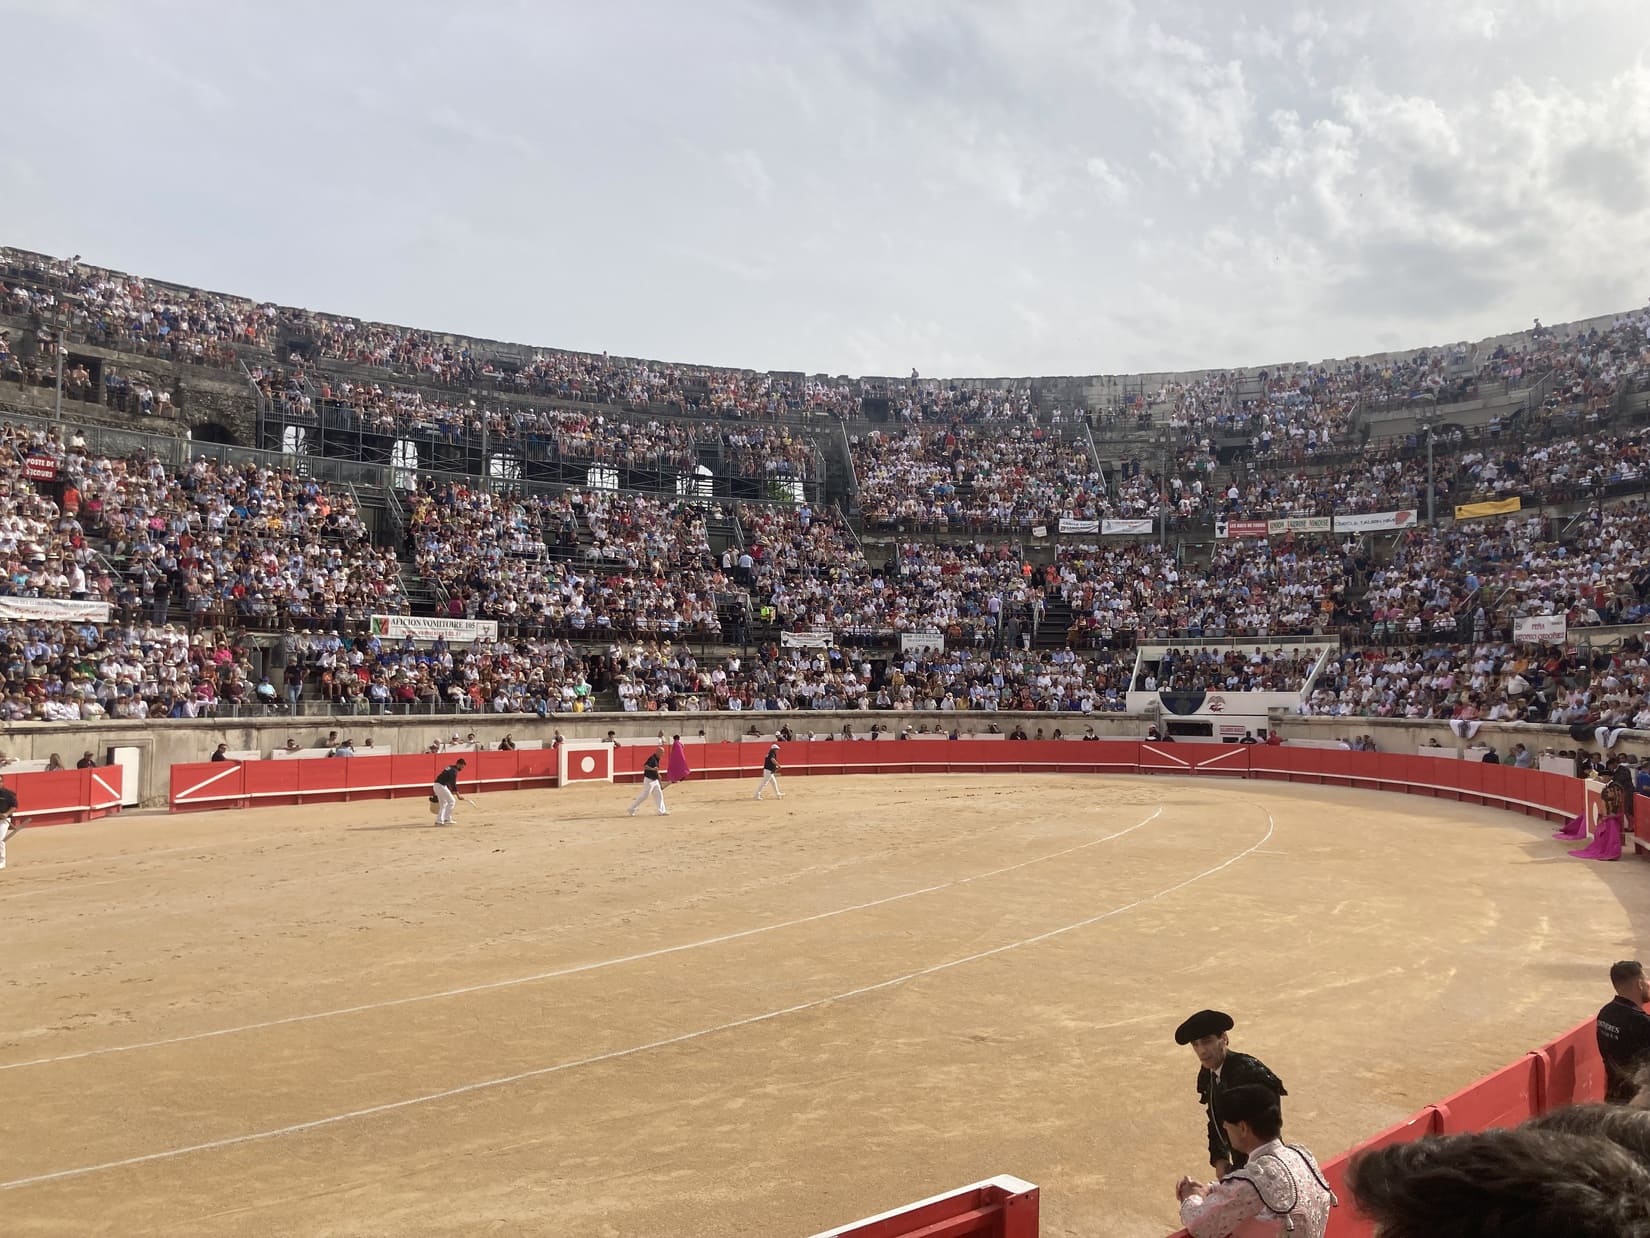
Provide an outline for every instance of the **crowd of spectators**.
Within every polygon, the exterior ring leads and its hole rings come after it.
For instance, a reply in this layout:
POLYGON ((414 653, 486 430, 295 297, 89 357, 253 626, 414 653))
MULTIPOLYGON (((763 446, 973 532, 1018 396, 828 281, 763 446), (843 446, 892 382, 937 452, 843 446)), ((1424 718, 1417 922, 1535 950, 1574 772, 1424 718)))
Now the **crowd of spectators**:
POLYGON ((901 653, 885 658, 854 649, 786 649, 767 645, 749 656, 732 656, 701 663, 688 649, 664 644, 642 644, 624 648, 616 657, 620 706, 628 710, 855 710, 919 709, 945 711, 1033 710, 1122 711, 1128 676, 1128 662, 1108 652, 1081 655, 1067 649, 1042 652, 953 648, 901 653))
POLYGON ((156 353, 197 364, 222 366, 234 364, 236 344, 267 350, 275 344, 279 312, 274 306, 153 281, 80 263, 78 259, 56 260, 5 248, 0 256, 9 276, 0 285, 0 305, 9 313, 50 322, 75 338, 107 347, 156 353))
POLYGON ((5 574, 0 590, 6 596, 82 600, 108 600, 115 591, 115 578, 87 540, 75 510, 66 510, 25 477, 25 459, 44 450, 45 437, 8 424, 0 427, 0 562, 5 574))
MULTIPOLYGON (((1358 641, 1494 650, 1518 618, 1563 615, 1570 628, 1650 620, 1650 505, 1598 501, 1650 483, 1650 429, 1602 424, 1624 382, 1643 377, 1650 359, 1650 313, 1568 338, 1539 328, 1485 354, 1457 348, 1381 363, 1350 362, 1202 376, 1159 391, 1182 442, 1160 470, 1137 458, 1104 476, 1078 427, 1036 425, 1030 385, 808 378, 550 352, 514 354, 432 334, 297 311, 1 251, 0 309, 99 343, 213 365, 240 363, 269 402, 305 416, 323 410, 370 431, 520 439, 531 456, 681 474, 714 457, 724 473, 780 481, 817 476, 819 452, 810 438, 771 419, 784 415, 855 416, 864 398, 886 406, 887 428, 858 433, 850 445, 865 526, 876 531, 973 533, 961 545, 900 540, 875 567, 837 511, 745 504, 737 513, 744 540, 713 554, 706 521, 729 515, 715 507, 594 489, 522 498, 424 481, 408 496, 405 559, 434 591, 439 614, 496 619, 552 654, 568 639, 642 638, 640 661, 610 675, 640 709, 687 694, 749 705, 775 698, 867 702, 944 687, 935 700, 982 700, 981 667, 1016 658, 1012 674, 988 673, 995 692, 1070 695, 1075 667, 1139 638, 1345 634, 1358 641), (1544 378, 1543 403, 1503 439, 1445 430, 1434 440, 1435 504, 1516 494, 1553 502, 1592 500, 1581 517, 1524 514, 1404 535, 1377 560, 1328 538, 1221 541, 1207 554, 1125 538, 1058 546, 1052 566, 1031 564, 1034 532, 1061 521, 1172 514, 1184 519, 1316 516, 1427 507, 1426 458, 1414 439, 1349 453, 1358 408, 1441 400, 1544 378), (899 686, 859 672, 864 656, 785 650, 746 659, 736 676, 703 680, 680 642, 745 634, 745 617, 848 637, 937 631, 948 651, 920 655, 899 686), (1050 673, 1031 648, 1051 605, 1070 613, 1068 669, 1050 673), (637 415, 432 393, 440 384, 655 410, 637 415), (1219 463, 1232 435, 1249 439, 1236 468, 1219 463), (715 414, 722 422, 671 420, 661 408, 715 414)), ((396 548, 375 543, 351 493, 281 467, 94 456, 79 438, 0 428, 0 544, 7 595, 110 602, 116 639, 170 649, 180 633, 247 627, 344 632, 373 614, 408 610, 396 548), (38 483, 24 473, 27 455, 50 456, 57 477, 38 483)), ((513 668, 532 650, 446 651, 452 666, 403 661, 392 702, 464 699, 469 709, 533 699, 513 668)), ((1367 709, 1461 709, 1462 669, 1442 656, 1357 673, 1322 704, 1367 709)), ((63 377, 69 399, 93 398, 153 416, 172 411, 164 382, 72 360, 63 377)), ((1169 688, 1295 683, 1305 672, 1288 659, 1155 666, 1152 682, 1169 688)), ((348 651, 324 650, 299 679, 328 699, 384 705, 348 651)), ((45 380, 38 349, 26 362, 0 337, 0 373, 45 380)), ((173 682, 156 679, 146 707, 174 710, 173 682)), ((238 691, 232 655, 213 690, 238 691)), ((559 678, 541 695, 562 702, 559 678)))
POLYGON ((806 504, 797 506, 740 504, 735 513, 744 533, 745 545, 737 551, 730 547, 722 557, 723 569, 734 584, 750 594, 757 615, 787 629, 798 628, 845 631, 884 630, 893 622, 887 616, 885 575, 873 571, 851 530, 833 512, 816 512, 806 504))
POLYGON ((1383 717, 1562 724, 1590 737, 1600 728, 1650 729, 1650 659, 1641 640, 1631 639, 1609 651, 1505 642, 1415 644, 1407 648, 1348 650, 1324 665, 1301 707, 1303 712, 1315 715, 1383 717))
POLYGON ((878 529, 1029 532, 1034 526, 1055 524, 1060 518, 1097 519, 1117 511, 1106 495, 1101 474, 1086 445, 1029 425, 994 425, 987 429, 956 424, 940 430, 917 426, 894 431, 872 431, 855 438, 852 447, 861 511, 868 527, 878 529))
MULTIPOLYGON (((374 636, 293 632, 260 650, 244 630, 151 623, 12 622, 0 627, 0 721, 180 718, 291 712, 321 704, 356 714, 445 711, 546 716, 588 710, 610 689, 625 710, 741 710, 862 709, 1121 711, 1130 685, 1133 653, 954 648, 880 655, 854 649, 785 649, 768 645, 746 655, 697 657, 684 644, 659 639, 614 643, 603 652, 583 652, 567 639, 520 636, 461 644, 382 640, 374 636)), ((1346 651, 1326 659, 1300 709, 1312 715, 1557 723, 1589 737, 1599 728, 1650 730, 1650 654, 1635 639, 1608 651, 1492 642, 1346 651)), ((1317 654, 1279 650, 1168 653, 1133 682, 1133 690, 1298 691, 1317 654)))
POLYGON ((1074 640, 1107 645, 1126 633, 1142 638, 1319 635, 1336 631, 1349 597, 1355 567, 1338 546, 1281 540, 1219 543, 1206 566, 1182 562, 1171 548, 1148 542, 1061 545, 1056 555, 1057 589, 1072 612, 1074 640))
POLYGON ((64 502, 73 496, 86 528, 107 541, 112 561, 124 577, 113 600, 124 611, 148 607, 163 617, 176 605, 194 624, 333 627, 407 609, 395 550, 374 544, 350 493, 287 470, 198 459, 178 474, 158 459, 90 457, 71 448, 60 465, 71 482, 64 502))
POLYGON ((0 627, 0 661, 4 674, 0 719, 7 722, 193 717, 214 713, 220 701, 241 702, 252 700, 254 680, 245 645, 218 631, 189 632, 179 624, 12 623, 0 627))
POLYGON ((254 380, 291 415, 312 416, 319 402, 334 429, 390 435, 399 434, 449 441, 478 437, 485 431, 495 444, 518 443, 529 458, 615 466, 681 475, 710 460, 716 473, 759 478, 808 479, 818 476, 817 450, 810 440, 783 427, 757 423, 730 428, 704 423, 628 417, 578 408, 484 405, 472 400, 451 400, 416 389, 322 378, 313 388, 296 369, 284 379, 258 371, 254 380))
POLYGON ((1466 451, 1450 462, 1457 479, 1457 499, 1464 503, 1517 494, 1529 494, 1554 503, 1584 498, 1609 488, 1625 485, 1645 486, 1650 479, 1650 427, 1642 426, 1613 431, 1608 430, 1534 443, 1521 443, 1466 451))
POLYGON ((1388 562, 1372 569, 1364 602, 1371 640, 1382 641, 1414 640, 1438 634, 1460 634, 1470 639, 1485 640, 1492 631, 1509 632, 1516 618, 1564 615, 1570 628, 1638 622, 1650 617, 1650 571, 1642 552, 1650 533, 1650 506, 1639 500, 1612 506, 1597 506, 1573 520, 1538 515, 1466 522, 1432 536, 1418 530, 1401 537, 1388 562))
POLYGON ((727 587, 709 546, 703 509, 691 504, 607 491, 571 491, 525 498, 425 480, 409 500, 407 549, 420 574, 443 594, 438 609, 449 616, 503 620, 515 627, 586 637, 639 632, 708 636, 720 632, 716 595, 727 587))
POLYGON ((175 606, 191 625, 223 624, 333 626, 406 609, 394 550, 374 545, 350 493, 282 469, 196 460, 180 472, 152 457, 111 458, 89 454, 78 432, 68 437, 7 423, 0 426, 0 550, 7 576, 0 591, 9 596, 106 602, 122 617, 166 617, 175 606), (29 479, 24 462, 31 457, 48 465, 50 479, 29 479))
POLYGON ((1241 692, 1299 692, 1322 653, 1316 650, 1229 650, 1195 649, 1168 649, 1155 659, 1142 658, 1133 683, 1136 691, 1194 692, 1199 691, 1241 692))

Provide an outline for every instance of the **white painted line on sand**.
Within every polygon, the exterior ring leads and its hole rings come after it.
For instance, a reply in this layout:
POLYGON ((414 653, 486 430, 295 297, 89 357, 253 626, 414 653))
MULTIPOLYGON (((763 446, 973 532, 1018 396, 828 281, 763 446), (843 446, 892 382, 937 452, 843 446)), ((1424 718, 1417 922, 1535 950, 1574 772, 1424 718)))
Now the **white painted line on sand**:
POLYGON ((666 1038, 400 1100, 357 1109, 303 1122, 122 1159, 0 1182, 0 1190, 9 1190, 273 1139, 449 1099, 624 1058, 789 1016, 874 993, 1028 946, 1035 945, 1112 918, 1182 890, 1239 862, 1271 839, 1276 825, 1268 810, 1266 832, 1256 843, 1221 863, 1144 898, 1046 932, 910 972, 869 985, 666 1038))
POLYGON ((179 1044, 496 990, 555 979, 732 942, 866 910, 988 879, 1052 860, 1120 838, 1141 829, 1162 814, 1161 806, 1131 827, 1042 856, 951 881, 803 917, 647 951, 514 977, 425 993, 159 1039, 112 1046, 0 1065, 0 1072, 179 1044))

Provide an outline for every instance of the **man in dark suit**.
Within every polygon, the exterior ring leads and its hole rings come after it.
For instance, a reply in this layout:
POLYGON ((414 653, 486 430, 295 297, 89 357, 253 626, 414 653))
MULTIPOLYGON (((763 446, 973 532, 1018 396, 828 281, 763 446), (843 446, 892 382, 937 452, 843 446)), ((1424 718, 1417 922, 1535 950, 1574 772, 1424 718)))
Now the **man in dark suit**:
POLYGON ((1206 1109, 1210 1163, 1220 1178, 1245 1164, 1246 1155, 1230 1145, 1222 1123, 1221 1099, 1231 1088, 1247 1085, 1262 1085, 1280 1097, 1288 1095, 1282 1081, 1257 1058, 1230 1050, 1228 1033, 1236 1025, 1230 1015, 1219 1011, 1202 1010, 1189 1017, 1175 1031, 1176 1044, 1192 1046, 1200 1064, 1197 1086, 1200 1101, 1206 1109))

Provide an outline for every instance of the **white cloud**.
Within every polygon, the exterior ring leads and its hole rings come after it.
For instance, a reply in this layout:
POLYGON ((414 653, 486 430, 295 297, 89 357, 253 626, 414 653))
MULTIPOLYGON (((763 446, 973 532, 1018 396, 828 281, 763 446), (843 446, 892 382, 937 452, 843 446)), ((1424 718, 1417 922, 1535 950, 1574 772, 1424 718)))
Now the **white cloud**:
POLYGON ((1247 131, 1254 109, 1241 61, 1216 61, 1202 45, 1181 36, 1168 34, 1155 24, 1149 28, 1141 47, 1145 53, 1127 70, 1127 80, 1155 120, 1159 144, 1152 154, 1155 163, 1185 173, 1194 188, 1220 180, 1241 161, 1246 151, 1247 131))
POLYGON ((55 104, 9 134, 0 180, 11 242, 287 302, 531 343, 687 360, 828 372, 1081 373, 1306 359, 1445 340, 1638 305, 1650 286, 1650 5, 1632 0, 1282 0, 1243 6, 1212 0, 835 0, 708 0, 703 4, 493 8, 407 0, 396 22, 335 5, 324 28, 252 7, 173 0, 134 17, 108 0, 0 0, 16 45, 76 47, 75 89, 64 92, 48 57, 14 59, 12 93, 55 104), (108 142, 108 117, 124 114, 134 71, 154 78, 153 108, 189 115, 190 178, 157 176, 154 144, 108 142), (269 151, 329 150, 348 145, 300 197, 244 192, 269 180, 269 151), (60 165, 63 150, 97 150, 100 177, 125 187, 118 212, 37 171, 60 165), (238 70, 249 46, 277 70, 269 81, 238 70))
POLYGON ((1093 181, 1104 200, 1114 205, 1122 203, 1128 196, 1129 191, 1127 183, 1102 156, 1090 156, 1085 165, 1089 178, 1093 181))
POLYGON ((761 156, 749 147, 723 155, 723 161, 736 182, 758 201, 766 205, 772 199, 773 181, 761 156))

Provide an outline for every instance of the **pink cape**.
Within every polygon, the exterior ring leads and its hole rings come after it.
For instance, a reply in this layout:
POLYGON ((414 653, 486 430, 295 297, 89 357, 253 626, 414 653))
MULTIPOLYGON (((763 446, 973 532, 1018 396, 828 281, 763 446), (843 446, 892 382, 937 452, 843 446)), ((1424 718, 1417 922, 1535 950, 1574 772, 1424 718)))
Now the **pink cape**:
POLYGON ((1610 814, 1599 821, 1593 840, 1587 847, 1568 852, 1572 857, 1605 861, 1619 860, 1622 850, 1624 822, 1620 815, 1610 814))
POLYGON ((1563 829, 1552 834, 1555 839, 1568 840, 1585 838, 1587 834, 1586 823, 1586 816, 1585 811, 1571 818, 1565 825, 1563 829))
POLYGON ((667 767, 667 781, 672 784, 682 781, 688 778, 691 773, 682 742, 678 740, 673 743, 667 767))

